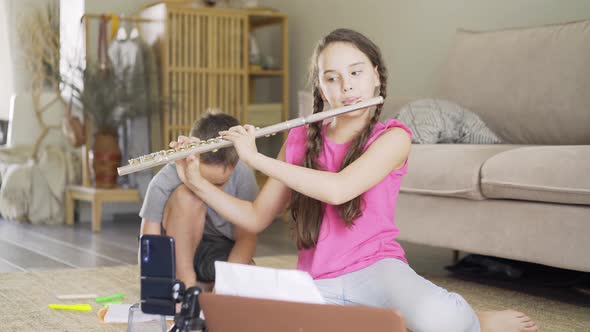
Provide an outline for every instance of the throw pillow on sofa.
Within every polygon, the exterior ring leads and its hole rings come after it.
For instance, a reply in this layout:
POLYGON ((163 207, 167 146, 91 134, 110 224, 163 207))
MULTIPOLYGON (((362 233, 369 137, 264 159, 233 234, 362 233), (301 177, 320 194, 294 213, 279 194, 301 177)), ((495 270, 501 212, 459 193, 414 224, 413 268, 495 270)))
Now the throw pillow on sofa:
POLYGON ((402 107, 396 118, 409 126, 413 133, 413 143, 422 144, 449 143, 472 144, 497 144, 502 142, 485 124, 476 114, 466 109, 455 103, 441 99, 421 99, 409 103, 402 107))

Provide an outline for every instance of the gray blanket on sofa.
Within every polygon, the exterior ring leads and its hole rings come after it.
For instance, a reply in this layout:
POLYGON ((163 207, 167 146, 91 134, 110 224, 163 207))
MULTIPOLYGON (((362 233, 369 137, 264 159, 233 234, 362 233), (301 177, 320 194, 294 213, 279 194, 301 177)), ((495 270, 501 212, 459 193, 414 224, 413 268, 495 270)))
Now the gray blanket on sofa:
POLYGON ((396 118, 409 126, 413 133, 412 143, 423 144, 449 143, 470 144, 497 144, 502 142, 485 124, 476 114, 456 104, 446 100, 438 99, 421 99, 409 103, 402 107, 396 118))

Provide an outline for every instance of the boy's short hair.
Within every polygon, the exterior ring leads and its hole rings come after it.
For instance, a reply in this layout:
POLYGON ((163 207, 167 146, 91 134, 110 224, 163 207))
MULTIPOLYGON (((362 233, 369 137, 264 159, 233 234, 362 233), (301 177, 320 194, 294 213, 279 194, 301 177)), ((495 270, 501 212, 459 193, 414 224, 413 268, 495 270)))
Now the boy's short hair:
MULTIPOLYGON (((202 140, 206 140, 218 137, 220 131, 228 130, 231 127, 239 125, 239 121, 234 117, 216 109, 208 109, 194 124, 191 130, 190 135, 198 138, 202 140)), ((232 146, 224 148, 220 149, 215 152, 208 152, 200 155, 200 161, 206 164, 215 165, 222 165, 226 167, 235 167, 239 158, 236 149, 232 146)))

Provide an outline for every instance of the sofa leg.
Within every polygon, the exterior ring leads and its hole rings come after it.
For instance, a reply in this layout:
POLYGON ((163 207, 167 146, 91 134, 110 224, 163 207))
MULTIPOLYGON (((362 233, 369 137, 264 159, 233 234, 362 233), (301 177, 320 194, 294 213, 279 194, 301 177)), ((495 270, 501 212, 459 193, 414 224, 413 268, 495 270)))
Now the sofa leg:
POLYGON ((460 251, 458 250, 453 250, 453 263, 457 263, 459 261, 460 251))

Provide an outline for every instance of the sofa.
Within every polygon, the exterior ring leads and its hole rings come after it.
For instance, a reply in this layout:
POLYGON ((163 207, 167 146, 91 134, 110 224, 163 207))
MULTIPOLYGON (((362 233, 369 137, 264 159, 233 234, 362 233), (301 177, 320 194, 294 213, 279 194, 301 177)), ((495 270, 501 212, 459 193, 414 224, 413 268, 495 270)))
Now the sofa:
MULTIPOLYGON (((590 272, 590 20, 571 23, 483 32, 458 30, 441 75, 436 94, 425 98, 438 98, 452 101, 477 114, 505 143, 496 145, 435 144, 429 145, 414 144, 409 159, 409 170, 403 181, 396 212, 396 222, 401 230, 400 240, 468 252, 536 263, 562 268, 590 272)), ((382 115, 383 119, 394 117, 404 103, 411 98, 388 98, 382 115)))

